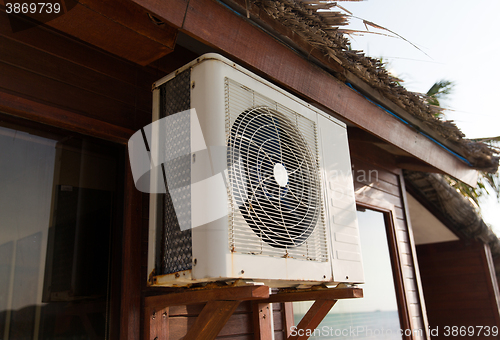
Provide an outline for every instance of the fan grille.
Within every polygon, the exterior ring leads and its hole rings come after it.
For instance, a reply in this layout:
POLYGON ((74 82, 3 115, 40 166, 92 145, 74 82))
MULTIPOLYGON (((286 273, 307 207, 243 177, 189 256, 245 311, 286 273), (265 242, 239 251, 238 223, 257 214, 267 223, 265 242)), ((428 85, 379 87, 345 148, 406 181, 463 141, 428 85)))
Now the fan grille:
POLYGON ((298 114, 230 79, 226 79, 226 126, 228 150, 228 173, 230 193, 230 246, 233 251, 247 253, 322 261, 327 261, 327 248, 321 196, 321 185, 317 152, 315 123, 298 114))

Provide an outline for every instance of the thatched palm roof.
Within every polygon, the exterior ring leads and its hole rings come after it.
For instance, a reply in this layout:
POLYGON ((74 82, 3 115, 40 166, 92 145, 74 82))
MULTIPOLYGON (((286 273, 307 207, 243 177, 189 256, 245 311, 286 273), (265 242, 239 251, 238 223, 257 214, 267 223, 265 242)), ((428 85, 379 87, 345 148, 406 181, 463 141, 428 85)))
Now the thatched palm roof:
MULTIPOLYGON (((434 133, 455 145, 460 152, 475 168, 492 173, 497 171, 499 163, 499 158, 497 153, 485 143, 466 139, 464 135, 452 121, 446 121, 436 117, 434 108, 428 104, 422 95, 408 91, 398 83, 398 79, 391 76, 379 60, 365 56, 363 52, 350 50, 349 40, 345 36, 349 31, 342 28, 353 15, 341 7, 337 2, 326 0, 246 0, 247 5, 256 6, 300 36, 325 55, 334 60, 346 70, 352 73, 388 99, 418 119, 434 133)), ((382 29, 386 29, 376 24, 363 19, 364 25, 382 29)), ((397 35, 397 34, 387 30, 390 34, 397 35)))
POLYGON ((476 208, 470 201, 463 196, 447 182, 443 175, 420 172, 409 171, 405 171, 404 176, 407 186, 416 191, 416 194, 427 201, 449 221, 448 225, 452 230, 463 238, 480 240, 484 243, 489 245, 495 264, 496 275, 500 278, 500 241, 488 225, 484 222, 476 208))

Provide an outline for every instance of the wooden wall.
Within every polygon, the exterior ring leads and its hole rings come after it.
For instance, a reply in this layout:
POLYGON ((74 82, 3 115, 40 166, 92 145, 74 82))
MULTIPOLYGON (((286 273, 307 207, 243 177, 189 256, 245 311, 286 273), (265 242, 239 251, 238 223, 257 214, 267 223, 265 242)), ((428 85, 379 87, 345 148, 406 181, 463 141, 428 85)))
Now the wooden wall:
MULTIPOLYGON (((488 246, 476 241, 458 241, 421 245, 417 246, 417 250, 424 293, 426 301, 429 324, 432 330, 438 327, 438 336, 433 336, 432 339, 444 339, 451 338, 445 336, 445 326, 475 326, 500 326, 498 298, 498 289, 494 280, 495 276, 489 251, 488 246)), ((499 339, 500 336, 478 336, 479 329, 475 328, 474 336, 467 335, 468 338, 481 339, 499 339)))
MULTIPOLYGON (((4 11, 0 7, 0 112, 6 114, 121 143, 125 143, 131 134, 151 120, 151 83, 165 74, 157 70, 138 66, 41 26, 13 33, 4 11)), ((123 162, 126 175, 124 190, 123 228, 117 236, 113 251, 114 259, 112 271, 112 304, 110 333, 112 338, 137 339, 139 334, 140 316, 140 281, 137 258, 140 254, 136 224, 136 216, 140 216, 140 208, 137 204, 138 196, 131 177, 128 161, 123 162)), ((10 117, 1 114, 0 121, 10 117)))
POLYGON ((5 12, 0 11, 0 72, 0 89, 5 92, 72 112, 79 115, 133 130, 140 127, 150 120, 151 112, 151 84, 160 74, 155 74, 154 70, 137 66, 62 35, 53 32, 40 26, 14 33, 12 32, 5 12))
MULTIPOLYGON (((393 261, 393 269, 400 313, 401 327, 405 329, 420 330, 426 330, 425 304, 423 300, 419 283, 418 266, 415 260, 415 253, 411 231, 411 227, 406 209, 404 183, 401 170, 397 168, 392 160, 392 156, 370 143, 350 139, 350 146, 356 201, 360 205, 386 213, 386 219, 392 219, 388 225, 388 235, 391 254, 393 261)), ((409 338, 416 339, 427 339, 425 332, 421 338, 417 332, 409 338)))
MULTIPOLYGON (((256 339, 254 333, 252 307, 251 302, 243 302, 238 307, 219 334, 218 339, 247 340, 256 339)), ((170 315, 170 328, 170 340, 178 340, 185 336, 187 331, 194 322, 197 316, 205 305, 195 305, 171 307, 169 311, 170 315)), ((273 315, 275 339, 278 340, 286 339, 283 326, 283 311, 282 304, 273 304, 273 315)))

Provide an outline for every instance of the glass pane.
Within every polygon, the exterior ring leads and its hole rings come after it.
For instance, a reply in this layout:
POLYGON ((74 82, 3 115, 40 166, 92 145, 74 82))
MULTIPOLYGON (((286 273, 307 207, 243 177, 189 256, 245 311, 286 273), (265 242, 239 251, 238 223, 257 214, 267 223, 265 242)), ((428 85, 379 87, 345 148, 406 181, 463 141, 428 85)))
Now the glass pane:
POLYGON ((114 206, 117 200, 116 189, 119 149, 90 138, 74 136, 58 132, 43 132, 0 122, 0 223, 0 339, 105 339, 109 301, 110 245, 114 206))
MULTIPOLYGON (((363 299, 339 300, 318 327, 315 334, 309 339, 323 339, 327 338, 342 339, 378 339, 383 340, 401 339, 400 330, 400 324, 390 256, 383 213, 370 210, 357 213, 360 232, 360 236, 365 278, 365 284, 359 286, 365 291, 363 299)), ((294 315, 296 326, 311 305, 311 302, 294 303, 294 315)))

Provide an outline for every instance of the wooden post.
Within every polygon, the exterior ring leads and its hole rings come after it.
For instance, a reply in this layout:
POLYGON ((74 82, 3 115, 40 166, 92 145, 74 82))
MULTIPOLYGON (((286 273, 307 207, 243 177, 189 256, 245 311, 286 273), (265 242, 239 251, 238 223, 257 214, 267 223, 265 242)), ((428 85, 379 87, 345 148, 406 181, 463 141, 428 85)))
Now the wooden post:
POLYGON ((262 303, 255 302, 253 305, 253 314, 254 334, 254 338, 258 340, 271 340, 272 338, 272 304, 268 303, 262 303))
MULTIPOLYGON (((145 313, 144 340, 160 340, 168 338, 168 306, 196 304, 206 302, 205 306, 183 340, 214 340, 242 301, 254 301, 253 305, 254 337, 260 340, 271 340, 273 335, 272 312, 272 303, 285 303, 285 308, 291 311, 291 301, 316 301, 300 322, 297 328, 297 333, 304 334, 307 329, 315 329, 334 305, 338 299, 360 298, 364 295, 361 288, 322 288, 314 287, 310 289, 290 290, 284 290, 269 296, 269 286, 241 286, 233 287, 198 289, 187 289, 168 294, 149 296, 145 298, 145 313), (304 333, 298 331, 304 329, 304 333), (164 315, 167 320, 163 320, 164 315)), ((307 336, 290 336, 290 329, 293 324, 292 313, 288 313, 285 322, 287 340, 307 339, 307 336)))
POLYGON ((145 319, 144 329, 145 335, 144 339, 169 340, 169 308, 167 307, 163 309, 150 308, 146 308, 145 312, 144 321, 145 319))
POLYGON ((260 300, 269 298, 269 287, 265 286, 243 286, 239 287, 230 287, 207 289, 182 290, 170 294, 150 296, 145 298, 145 311, 144 340, 157 340, 168 339, 168 306, 196 304, 200 303, 207 302, 205 306, 184 338, 184 340, 212 340, 217 336, 240 303, 240 302, 250 300, 260 300), (163 320, 163 315, 165 315, 167 320, 163 320))
POLYGON ((129 166, 126 166, 125 181, 126 181, 124 203, 124 220, 122 248, 123 253, 122 258, 121 298, 120 333, 120 339, 138 339, 140 336, 141 293, 141 255, 140 251, 141 247, 141 229, 137 227, 141 225, 141 218, 142 194, 135 187, 132 174, 129 166))
POLYGON ((288 338, 290 336, 291 332, 291 328, 294 324, 293 311, 293 303, 291 302, 284 302, 283 305, 283 311, 284 327, 285 331, 284 335, 288 338))

